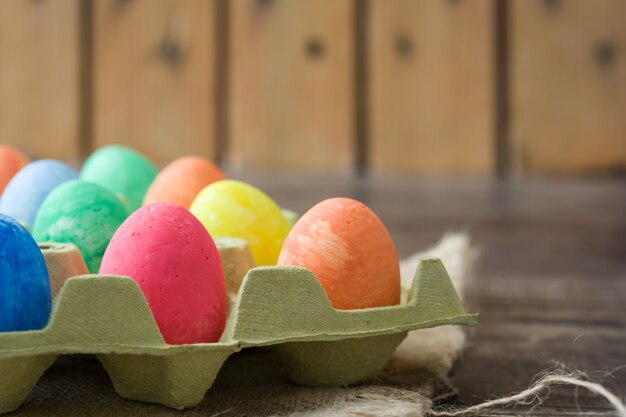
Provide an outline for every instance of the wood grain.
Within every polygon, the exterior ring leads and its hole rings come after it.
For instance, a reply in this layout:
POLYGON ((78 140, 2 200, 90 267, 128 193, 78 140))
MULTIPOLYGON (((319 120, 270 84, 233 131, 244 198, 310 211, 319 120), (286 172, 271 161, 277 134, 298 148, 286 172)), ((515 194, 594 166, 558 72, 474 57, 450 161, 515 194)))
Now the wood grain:
POLYGON ((408 172, 428 174, 489 174, 495 166, 494 107, 493 1, 470 2, 465 1, 389 0, 372 0, 370 4, 368 37, 369 139, 369 157, 374 172, 408 172))
POLYGON ((192 154, 214 157, 215 95, 215 43, 214 16, 215 2, 202 0, 177 1, 173 0, 135 0, 131 1, 99 0, 94 4, 94 112, 93 117, 94 141, 96 147, 114 143, 130 145, 160 164, 168 162, 175 157, 192 154))
POLYGON ((353 86, 353 0, 262 1, 258 0, 231 1, 230 26, 230 91, 229 122, 230 140, 227 161, 234 169, 253 168, 291 169, 305 171, 350 172, 353 164, 354 119, 353 86))
POLYGON ((76 162, 79 156, 79 0, 51 0, 42 2, 26 1, 0 1, 0 142, 14 145, 33 157, 56 158, 76 162))
POLYGON ((518 174, 562 174, 588 172, 606 173, 613 171, 623 172, 626 164, 626 74, 626 3, 619 0, 601 0, 590 3, 583 0, 572 0, 557 2, 514 0, 510 8, 511 34, 510 38, 511 74, 510 108, 512 153, 511 159, 518 174))

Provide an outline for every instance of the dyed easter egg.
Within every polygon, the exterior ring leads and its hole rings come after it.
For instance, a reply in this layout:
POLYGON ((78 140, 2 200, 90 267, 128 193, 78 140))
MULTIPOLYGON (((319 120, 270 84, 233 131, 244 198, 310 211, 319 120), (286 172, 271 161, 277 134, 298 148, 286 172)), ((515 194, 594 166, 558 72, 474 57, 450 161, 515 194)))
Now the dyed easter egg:
POLYGON ((152 183, 145 196, 143 205, 147 205, 157 202, 169 202, 176 203, 186 208, 189 208, 195 197, 203 188, 212 183, 226 178, 223 172, 214 164, 210 161, 204 158, 196 156, 188 156, 179 158, 170 163, 160 172, 152 183))
POLYGON ((35 241, 27 230, 14 219, 8 216, 0 214, 0 332, 9 331, 35 330, 45 327, 49 318, 51 307, 51 292, 48 271, 42 254, 35 241))
POLYGON ((147 158, 132 149, 117 145, 110 145, 102 148, 90 155, 86 161, 80 173, 81 179, 96 183, 121 196, 123 200, 127 201, 130 213, 140 207, 146 192, 157 174, 157 169, 147 158))
POLYGON ((33 235, 38 242, 57 242, 74 244, 80 251, 90 272, 95 274, 99 269, 102 257, 109 242, 115 231, 128 215, 126 208, 114 193, 96 184, 81 180, 74 180, 65 183, 54 189, 44 201, 34 224, 33 235))
POLYGON ((18 150, 8 145, 0 145, 0 195, 2 194, 6 186, 13 176, 29 162, 28 158, 18 150))
POLYGON ((284 244, 277 264, 302 267, 311 270, 325 290, 333 306, 338 309, 355 309, 394 305, 400 302, 400 278, 398 257, 392 239, 380 219, 362 203, 348 198, 332 198, 319 203, 302 216, 292 229, 284 244))
POLYGON ((105 253, 100 270, 101 274, 125 275, 133 278, 141 288, 152 311, 156 322, 165 341, 170 344, 208 343, 218 341, 225 327, 226 315, 226 294, 223 268, 215 243, 201 223, 184 207, 171 203, 156 203, 137 210, 116 231, 105 253))
POLYGON ((283 243, 289 231, 290 227, 277 204, 263 192, 253 186, 234 180, 222 180, 209 185, 200 192, 193 202, 190 210, 204 225, 213 237, 237 237, 247 240, 257 265, 275 265, 283 243))
POLYGON ((0 201, 0 212, 9 215, 28 227, 32 227, 38 212, 44 200, 52 190, 61 184, 77 178, 77 174, 71 167, 57 160, 38 160, 27 165, 14 176, 7 186, 0 201))

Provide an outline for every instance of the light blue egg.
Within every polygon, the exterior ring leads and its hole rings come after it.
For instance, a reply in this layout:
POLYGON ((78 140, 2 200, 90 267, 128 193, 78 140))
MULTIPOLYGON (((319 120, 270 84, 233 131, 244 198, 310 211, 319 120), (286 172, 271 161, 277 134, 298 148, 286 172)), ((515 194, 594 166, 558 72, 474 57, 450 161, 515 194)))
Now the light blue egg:
POLYGON ((40 160, 28 164, 15 175, 8 184, 0 200, 0 212, 13 218, 28 228, 32 227, 38 212, 46 196, 56 187, 64 182, 78 178, 78 174, 69 166, 57 160, 40 160))
POLYGON ((51 291, 48 271, 42 254, 37 244, 28 231, 13 218, 0 214, 0 331, 36 330, 45 327, 49 319, 51 307, 51 291))

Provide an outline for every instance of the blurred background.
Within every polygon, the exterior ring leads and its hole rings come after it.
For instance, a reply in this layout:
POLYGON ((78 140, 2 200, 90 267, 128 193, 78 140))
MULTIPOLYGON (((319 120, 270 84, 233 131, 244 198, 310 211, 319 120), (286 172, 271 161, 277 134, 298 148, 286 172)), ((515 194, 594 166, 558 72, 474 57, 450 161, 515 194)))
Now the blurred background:
POLYGON ((161 165, 181 155, 196 154, 210 157, 230 171, 282 171, 352 177, 362 174, 449 177, 623 176, 626 171, 626 2, 617 0, 296 0, 0 0, 0 142, 18 146, 31 156, 59 158, 78 165, 92 150, 112 142, 131 146, 161 165))

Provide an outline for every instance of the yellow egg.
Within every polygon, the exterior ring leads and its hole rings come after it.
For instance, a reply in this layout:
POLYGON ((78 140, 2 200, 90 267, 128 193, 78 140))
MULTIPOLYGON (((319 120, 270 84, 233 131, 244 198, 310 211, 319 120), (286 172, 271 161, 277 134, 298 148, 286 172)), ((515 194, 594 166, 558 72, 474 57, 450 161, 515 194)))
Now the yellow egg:
POLYGON ((280 208, 273 200, 260 190, 248 184, 233 180, 221 180, 207 186, 197 195, 191 206, 190 211, 200 220, 210 233, 212 237, 237 237, 245 239, 249 245, 257 265, 275 265, 277 261, 282 245, 290 229, 289 223, 282 213, 280 208))

